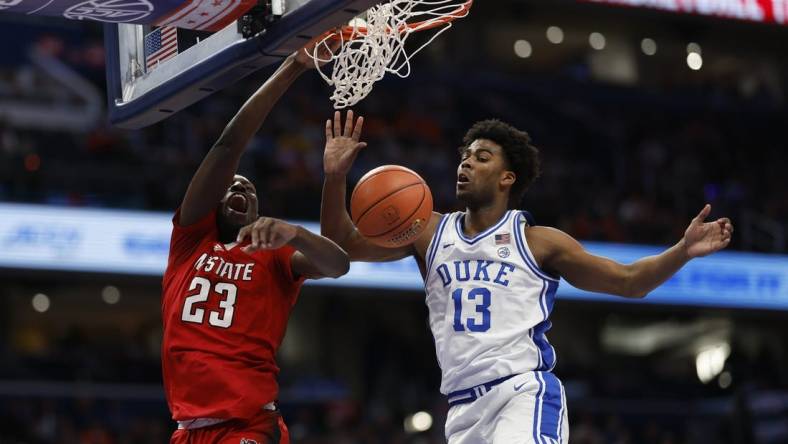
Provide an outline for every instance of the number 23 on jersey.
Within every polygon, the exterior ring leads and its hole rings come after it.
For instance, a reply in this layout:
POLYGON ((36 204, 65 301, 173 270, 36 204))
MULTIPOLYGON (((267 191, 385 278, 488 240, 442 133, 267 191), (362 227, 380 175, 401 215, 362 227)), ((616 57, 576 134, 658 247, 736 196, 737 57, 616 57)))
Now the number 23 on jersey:
POLYGON ((237 286, 231 283, 221 282, 214 285, 207 279, 202 277, 195 277, 191 282, 189 290, 191 292, 197 290, 197 293, 185 298, 181 317, 182 321, 193 323, 202 324, 205 319, 205 308, 194 307, 195 304, 208 301, 210 295, 214 293, 223 298, 219 304, 221 311, 209 311, 208 322, 211 326, 222 328, 229 328, 232 324, 237 292, 237 286))

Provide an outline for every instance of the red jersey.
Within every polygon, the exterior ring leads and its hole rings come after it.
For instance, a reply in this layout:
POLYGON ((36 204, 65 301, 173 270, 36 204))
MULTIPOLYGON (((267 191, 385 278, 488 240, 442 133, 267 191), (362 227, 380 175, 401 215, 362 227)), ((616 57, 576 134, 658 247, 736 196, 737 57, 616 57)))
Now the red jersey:
POLYGON ((168 264, 163 280, 162 315, 164 328, 162 350, 163 381, 168 402, 174 420, 179 421, 200 418, 250 418, 259 413, 262 406, 276 399, 278 394, 276 353, 285 334, 286 324, 304 279, 292 276, 291 257, 295 250, 288 246, 275 250, 262 250, 249 255, 241 250, 242 245, 225 245, 219 242, 215 211, 191 226, 179 226, 179 210, 174 217, 168 264))

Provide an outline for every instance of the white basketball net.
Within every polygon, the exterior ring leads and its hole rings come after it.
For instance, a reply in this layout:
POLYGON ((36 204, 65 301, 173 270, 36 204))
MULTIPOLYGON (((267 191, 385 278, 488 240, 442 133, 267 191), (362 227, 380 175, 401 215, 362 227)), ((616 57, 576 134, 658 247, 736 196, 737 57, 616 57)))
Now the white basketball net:
POLYGON ((467 17, 469 10, 464 5, 470 5, 468 0, 391 0, 372 7, 366 12, 366 21, 358 18, 351 21, 352 32, 349 38, 342 33, 328 35, 316 45, 311 55, 321 75, 328 84, 335 88, 331 98, 337 110, 352 106, 363 99, 372 91, 374 83, 382 79, 386 73, 392 73, 402 78, 408 77, 411 71, 410 60, 439 36, 453 25, 450 19, 467 17), (431 28, 437 30, 426 43, 409 53, 405 46, 407 39, 412 33, 431 28), (331 39, 341 39, 340 49, 328 59, 320 59, 319 52, 321 47, 328 48, 331 39), (333 61, 333 70, 330 77, 319 68, 319 64, 333 61))

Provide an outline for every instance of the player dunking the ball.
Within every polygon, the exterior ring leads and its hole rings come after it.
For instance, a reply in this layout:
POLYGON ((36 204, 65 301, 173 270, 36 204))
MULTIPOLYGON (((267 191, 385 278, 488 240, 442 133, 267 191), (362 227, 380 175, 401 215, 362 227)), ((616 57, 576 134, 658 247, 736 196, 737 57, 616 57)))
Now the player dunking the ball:
POLYGON ((442 374, 441 392, 447 395, 449 407, 444 433, 450 444, 568 443, 568 416, 562 383, 552 372, 556 362, 555 352, 545 337, 551 326, 549 319, 560 277, 580 289, 640 299, 673 275, 692 258, 708 255, 729 245, 733 228, 727 217, 704 223, 712 208, 707 204, 689 225, 682 240, 662 253, 627 265, 589 254, 575 239, 556 229, 535 225, 528 212, 517 210, 525 192, 539 174, 539 155, 528 134, 496 119, 473 124, 464 139, 457 171, 456 195, 466 208, 463 212, 433 215, 424 232, 410 247, 382 248, 362 238, 345 209, 346 177, 356 156, 365 145, 359 141, 363 119, 354 120, 350 111, 343 126, 339 112, 326 125, 327 141, 324 154, 325 178, 321 219, 322 233, 344 247, 352 261, 391 261, 414 255, 424 280, 430 325, 442 374))
POLYGON ((196 444, 289 443, 287 430, 275 404, 278 392, 275 355, 284 336, 287 320, 305 278, 339 277, 348 271, 348 255, 332 241, 280 220, 258 216, 257 189, 248 179, 235 174, 244 149, 273 106, 288 87, 313 62, 302 50, 285 60, 279 69, 243 106, 208 153, 191 181, 180 208, 175 213, 167 268, 163 280, 162 312, 164 328, 162 352, 164 386, 172 416, 179 424, 170 442, 196 444))

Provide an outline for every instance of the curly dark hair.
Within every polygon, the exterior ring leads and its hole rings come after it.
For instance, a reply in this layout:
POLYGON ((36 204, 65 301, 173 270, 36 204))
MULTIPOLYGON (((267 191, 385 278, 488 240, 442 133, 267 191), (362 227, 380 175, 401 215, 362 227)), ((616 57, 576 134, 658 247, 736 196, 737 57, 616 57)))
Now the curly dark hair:
POLYGON ((529 134, 516 128, 509 124, 497 119, 490 119, 475 123, 464 136, 463 145, 459 150, 460 154, 476 140, 481 139, 489 140, 501 146, 505 154, 508 166, 516 175, 516 180, 510 192, 509 207, 516 208, 521 202, 527 190, 540 174, 540 168, 539 149, 532 145, 529 134))

